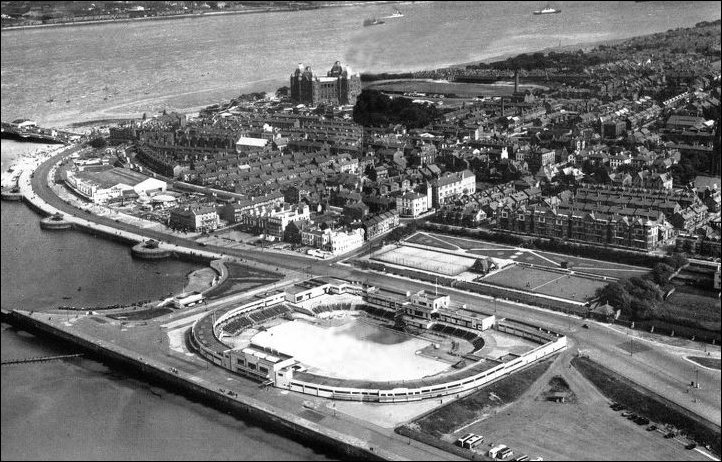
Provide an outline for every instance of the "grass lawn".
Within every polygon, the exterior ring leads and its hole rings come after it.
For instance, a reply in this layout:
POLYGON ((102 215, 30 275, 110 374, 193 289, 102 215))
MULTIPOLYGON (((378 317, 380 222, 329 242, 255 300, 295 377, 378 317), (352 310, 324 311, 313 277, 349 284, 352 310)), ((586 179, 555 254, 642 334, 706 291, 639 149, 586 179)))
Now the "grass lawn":
POLYGON ((484 278, 482 282, 518 289, 530 291, 539 286, 564 276, 563 274, 545 271, 540 269, 526 267, 516 265, 512 266, 510 265, 502 270, 484 278))
POLYGON ((722 320, 722 316, 720 310, 720 300, 716 297, 702 295, 694 291, 683 286, 679 286, 675 291, 665 302, 661 304, 657 310, 657 314, 661 319, 674 320, 687 320, 696 322, 701 327, 714 331, 719 331, 722 320))
POLYGON ((629 410, 662 425, 669 424, 686 433, 689 437, 702 444, 710 444, 713 450, 719 455, 721 445, 720 441, 721 437, 719 427, 715 428, 696 419, 694 414, 642 387, 635 384, 595 362, 587 358, 576 357, 572 360, 572 364, 609 399, 617 402, 623 405, 629 410))
POLYGON ((579 301, 584 301, 593 296, 597 288, 605 286, 606 282, 552 272, 537 268, 530 268, 516 265, 508 267, 483 279, 482 282, 557 297, 579 301))
MULTIPOLYGON (((536 265, 559 268, 561 262, 566 261, 571 269, 608 277, 619 278, 625 278, 644 275, 649 272, 649 268, 589 259, 561 254, 557 254, 536 250, 519 249, 508 245, 493 244, 485 241, 467 238, 468 239, 435 234, 429 234, 435 238, 457 246, 464 250, 477 249, 485 249, 470 251, 469 253, 507 259, 511 258, 514 254, 521 251, 523 253, 515 257, 515 261, 531 263, 536 265)), ((432 243, 424 243, 428 245, 437 245, 432 243)))
POLYGON ((488 413, 491 408, 504 405, 517 400, 552 364, 552 359, 546 359, 522 371, 514 373, 510 376, 497 381, 462 399, 455 401, 428 414, 414 421, 422 432, 438 438, 445 434, 452 433, 458 428, 479 418, 482 413, 488 413))
POLYGON ((453 245, 448 244, 441 240, 434 237, 428 236, 424 234, 418 233, 406 239, 405 241, 411 243, 430 246, 436 247, 447 250, 457 250, 457 248, 453 245))
POLYGON ((722 360, 718 358, 704 357, 689 356, 687 358, 701 365, 706 367, 718 369, 718 370, 722 369, 722 360))

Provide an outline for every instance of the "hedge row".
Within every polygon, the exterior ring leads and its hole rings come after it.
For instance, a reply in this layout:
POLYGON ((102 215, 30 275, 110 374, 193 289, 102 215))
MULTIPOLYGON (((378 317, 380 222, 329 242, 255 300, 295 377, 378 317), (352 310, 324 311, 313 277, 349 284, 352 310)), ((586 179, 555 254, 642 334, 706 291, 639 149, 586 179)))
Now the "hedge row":
MULTIPOLYGON (((722 341, 722 333, 708 330, 695 325, 692 321, 676 320, 672 323, 661 319, 653 319, 655 320, 634 321, 635 329, 642 330, 649 332, 654 328, 654 333, 668 335, 674 334, 676 336, 690 339, 694 337, 696 341, 711 343, 713 341, 718 344, 722 341)), ((630 327, 633 321, 621 318, 613 322, 630 327)))
POLYGON ((575 314, 581 316, 586 316, 588 313, 588 308, 583 306, 558 300, 551 300, 531 293, 517 292, 502 287, 463 281, 455 281, 453 287, 459 289, 470 291, 494 297, 527 304, 562 312, 575 314))

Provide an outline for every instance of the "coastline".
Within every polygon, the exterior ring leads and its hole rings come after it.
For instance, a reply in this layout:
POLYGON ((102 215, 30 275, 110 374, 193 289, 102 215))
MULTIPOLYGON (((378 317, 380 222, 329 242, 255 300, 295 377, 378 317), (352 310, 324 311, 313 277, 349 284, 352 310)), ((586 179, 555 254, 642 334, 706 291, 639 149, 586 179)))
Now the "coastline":
MULTIPOLYGON (((444 67, 433 69, 427 69, 423 71, 412 71, 396 70, 386 74, 398 74, 410 72, 432 72, 436 70, 461 68, 471 65, 501 61, 523 54, 528 54, 541 52, 546 53, 553 51, 558 52, 582 49, 586 52, 600 45, 608 45, 620 43, 630 38, 622 39, 599 40, 587 42, 582 42, 577 44, 548 47, 542 49, 512 52, 483 59, 449 65, 444 67)), ((143 111, 135 112, 124 112, 112 113, 110 107, 93 112, 94 117, 87 120, 73 121, 69 119, 61 121, 52 125, 55 129, 73 130, 94 128, 122 121, 139 120, 143 111)), ((172 110, 186 115, 198 113, 202 109, 214 104, 218 104, 220 100, 209 100, 206 104, 177 108, 172 110)), ((399 78, 367 82, 367 84, 385 82, 392 82, 402 80, 434 81, 434 79, 421 78, 417 79, 399 78)), ((138 102, 127 102, 120 106, 129 106, 138 102)), ((249 82, 240 86, 252 86, 256 82, 249 82)), ((357 3, 350 3, 346 5, 338 6, 352 6, 357 3)), ((640 37, 645 35, 635 36, 640 37)))
POLYGON ((309 8, 269 7, 262 9, 257 9, 207 12, 203 11, 195 13, 186 13, 170 15, 130 18, 103 19, 82 21, 71 21, 49 24, 36 24, 9 26, 0 28, 0 32, 55 27, 80 26, 98 24, 118 23, 140 21, 166 20, 218 16, 225 15, 248 14, 273 13, 284 12, 306 11, 331 8, 357 6, 393 3, 398 3, 388 0, 378 0, 380 1, 348 2, 342 2, 309 8))

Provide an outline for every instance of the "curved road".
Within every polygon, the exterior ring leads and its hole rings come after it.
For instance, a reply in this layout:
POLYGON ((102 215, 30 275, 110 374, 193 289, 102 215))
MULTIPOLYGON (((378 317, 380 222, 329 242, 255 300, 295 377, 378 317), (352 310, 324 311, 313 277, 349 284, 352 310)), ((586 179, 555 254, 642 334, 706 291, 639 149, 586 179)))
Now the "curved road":
MULTIPOLYGON (((582 329, 580 319, 559 313, 501 301, 495 302, 486 297, 444 287, 443 291, 452 295, 455 301, 466 304, 470 309, 490 314, 494 313, 539 324, 569 336, 571 348, 583 351, 596 361, 703 417, 719 426, 721 422, 720 371, 699 367, 684 358, 685 355, 704 356, 697 344, 695 349, 686 349, 640 339, 636 331, 629 331, 619 327, 590 322, 591 329, 582 329), (698 375, 701 389, 689 389, 690 382, 698 375), (633 344, 633 355, 629 349, 629 343, 633 344)), ((401 278, 390 279, 389 275, 363 271, 331 261, 311 261, 307 258, 250 249, 239 250, 209 245, 201 246, 193 240, 172 236, 156 231, 143 229, 107 218, 84 213, 57 197, 47 184, 47 177, 51 168, 60 158, 69 155, 67 150, 40 165, 31 180, 33 189, 37 195, 54 207, 68 214, 79 216, 87 220, 114 227, 162 241, 199 250, 209 250, 284 268, 314 274, 362 281, 379 286, 389 286, 391 281, 395 289, 403 291, 411 290, 430 289, 432 285, 401 278)), ((719 358, 719 346, 711 348, 719 358)))

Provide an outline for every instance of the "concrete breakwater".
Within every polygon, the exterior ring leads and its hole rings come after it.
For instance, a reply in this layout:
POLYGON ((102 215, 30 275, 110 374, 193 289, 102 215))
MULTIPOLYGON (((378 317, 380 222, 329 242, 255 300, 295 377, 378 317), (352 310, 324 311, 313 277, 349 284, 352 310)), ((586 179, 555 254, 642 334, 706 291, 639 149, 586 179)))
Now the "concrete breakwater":
POLYGON ((55 325, 49 320, 42 319, 40 315, 2 309, 1 320, 32 333, 55 338, 81 348, 104 362, 124 367, 137 374, 142 380, 154 382, 223 411, 230 411, 238 417, 246 418, 301 441, 325 447, 345 458, 371 460, 387 460, 399 458, 395 454, 387 452, 381 448, 369 448, 364 440, 324 427, 283 410, 275 408, 270 404, 237 394, 231 397, 211 387, 212 384, 205 385, 196 377, 192 377, 174 368, 168 367, 151 359, 144 359, 133 352, 122 347, 108 342, 100 342, 81 332, 70 332, 60 325, 55 325))
POLYGON ((154 246, 150 245, 149 242, 143 242, 135 245, 131 248, 131 252, 133 256, 138 258, 155 260, 168 258, 172 254, 170 250, 161 248, 154 246))
POLYGON ((23 194, 18 191, 11 190, 7 190, 3 189, 0 193, 0 197, 2 200, 13 201, 19 201, 23 200, 23 194))
POLYGON ((72 228, 72 223, 64 219, 61 214, 56 214, 48 217, 43 218, 40 222, 40 226, 42 229, 53 230, 63 230, 72 228))

